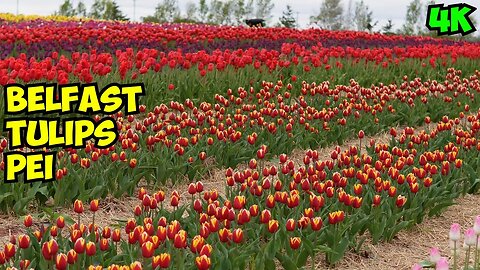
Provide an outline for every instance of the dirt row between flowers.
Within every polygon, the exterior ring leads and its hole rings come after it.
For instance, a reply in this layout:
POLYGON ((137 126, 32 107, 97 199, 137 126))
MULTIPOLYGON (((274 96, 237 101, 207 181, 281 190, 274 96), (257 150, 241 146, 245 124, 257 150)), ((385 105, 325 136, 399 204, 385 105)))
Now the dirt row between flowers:
MULTIPOLYGON (((424 222, 415 226, 408 230, 401 231, 391 242, 372 245, 368 237, 359 253, 351 251, 347 252, 343 260, 333 267, 326 265, 323 253, 316 257, 314 261, 310 261, 308 268, 314 265, 316 269, 336 269, 341 270, 352 269, 377 269, 381 270, 398 269, 411 269, 412 265, 428 258, 428 252, 431 247, 438 247, 443 256, 449 256, 448 235, 451 224, 455 222, 460 224, 464 230, 473 224, 473 219, 476 215, 480 215, 480 194, 476 194, 457 199, 455 205, 451 206, 443 213, 437 217, 426 218, 424 222)), ((133 208, 141 202, 135 196, 126 196, 122 198, 114 198, 110 197, 100 200, 100 208, 95 217, 95 223, 101 226, 115 226, 118 221, 124 221, 133 216, 133 208)), ((10 239, 10 235, 16 235, 24 232, 23 223, 21 218, 6 214, 0 214, 0 248, 10 239)), ((225 181, 224 170, 215 169, 202 179, 204 190, 216 189, 220 195, 224 194, 225 181)), ((172 187, 166 187, 165 191, 168 199, 171 191, 176 190, 180 193, 183 202, 189 202, 187 190, 187 184, 178 184, 172 187)), ((372 138, 378 143, 388 143, 391 137, 387 132, 374 136, 366 137, 363 141, 362 152, 365 151, 364 147, 372 138)), ((336 144, 319 150, 319 160, 326 160, 330 158, 330 153, 335 149, 336 144)), ((304 150, 296 150, 288 156, 297 164, 303 164, 304 150)), ((76 219, 77 215, 73 211, 72 207, 55 209, 55 211, 76 219)), ((353 145, 358 146, 358 139, 348 140, 340 147, 342 151, 353 145)), ((91 215, 86 205, 86 211, 81 217, 81 223, 91 221, 91 215)), ((34 219, 34 226, 41 226, 39 218, 43 213, 32 212, 34 219)), ((398 135, 403 131, 403 127, 397 127, 398 135)), ((418 131, 428 127, 424 126, 415 130, 418 131)), ((145 187, 149 193, 154 190, 145 187)))

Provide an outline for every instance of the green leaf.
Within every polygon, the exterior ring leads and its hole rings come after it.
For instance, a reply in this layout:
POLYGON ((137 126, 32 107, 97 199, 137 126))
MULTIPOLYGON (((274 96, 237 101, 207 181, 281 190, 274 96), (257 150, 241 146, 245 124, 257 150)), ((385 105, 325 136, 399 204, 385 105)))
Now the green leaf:
POLYGON ((431 268, 435 267, 435 264, 431 262, 427 261, 423 261, 419 263, 423 268, 431 268))
POLYGON ((277 252, 276 257, 279 261, 285 270, 297 270, 298 268, 297 266, 292 260, 289 256, 287 256, 280 252, 277 252))
POLYGON ((436 205, 431 209, 430 210, 428 214, 430 218, 431 217, 435 215, 439 215, 442 211, 443 210, 448 207, 455 204, 455 202, 453 201, 448 201, 446 202, 440 203, 436 205))

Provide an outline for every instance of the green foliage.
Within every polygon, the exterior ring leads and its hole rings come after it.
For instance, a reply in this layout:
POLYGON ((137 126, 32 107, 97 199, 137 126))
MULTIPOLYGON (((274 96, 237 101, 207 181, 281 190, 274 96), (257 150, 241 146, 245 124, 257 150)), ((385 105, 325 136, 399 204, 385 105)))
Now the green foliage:
POLYGON ((163 0, 155 7, 155 12, 153 16, 148 16, 144 18, 143 19, 144 22, 152 22, 161 23, 172 22, 175 20, 180 18, 180 13, 179 8, 177 2, 177 0, 163 0))
POLYGON ((63 16, 72 17, 77 15, 75 10, 70 0, 65 0, 60 6, 58 11, 55 12, 55 15, 63 16))
POLYGON ((116 1, 112 0, 95 0, 95 1, 91 8, 89 15, 89 17, 96 19, 110 20, 127 21, 129 20, 122 12, 116 1))

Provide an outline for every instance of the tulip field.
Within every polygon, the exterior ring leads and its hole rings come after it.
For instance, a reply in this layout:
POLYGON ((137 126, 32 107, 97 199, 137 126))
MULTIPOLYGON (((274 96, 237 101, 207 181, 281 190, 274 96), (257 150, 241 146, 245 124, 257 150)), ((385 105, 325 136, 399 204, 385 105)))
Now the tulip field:
MULTIPOLYGON (((459 196, 480 191, 480 100, 480 43, 426 37, 372 34, 347 31, 338 32, 313 29, 255 28, 183 24, 150 24, 52 18, 34 18, 0 15, 0 85, 42 83, 95 83, 99 85, 143 83, 146 91, 137 114, 90 115, 96 122, 105 117, 114 117, 119 135, 119 141, 106 149, 96 148, 93 140, 80 149, 45 149, 58 152, 55 181, 6 183, 0 173, 0 211, 21 217, 23 224, 20 235, 13 235, 0 251, 0 269, 287 269, 315 269, 315 262, 322 258, 330 265, 338 263, 347 251, 359 251, 367 238, 373 243, 392 240, 398 232, 441 213, 459 196), (113 220, 109 226, 99 226, 97 214, 101 200, 126 196, 139 199, 128 220, 113 220), (213 189, 205 188, 211 171, 221 171, 223 181, 213 189), (387 142, 366 139, 372 135, 389 133, 387 142), (38 213, 48 213, 49 220, 40 220, 38 213), (325 155, 323 148, 334 145, 334 150, 325 155), (354 144, 342 149, 344 142, 353 140, 354 144), (61 210, 73 207, 74 216, 61 210), (292 152, 303 153, 300 158, 292 152)), ((0 135, 0 153, 10 152, 7 133, 0 135)), ((4 127, 4 97, 0 96, 0 124, 4 127)), ((5 163, 0 156, 0 169, 5 171, 5 163)))

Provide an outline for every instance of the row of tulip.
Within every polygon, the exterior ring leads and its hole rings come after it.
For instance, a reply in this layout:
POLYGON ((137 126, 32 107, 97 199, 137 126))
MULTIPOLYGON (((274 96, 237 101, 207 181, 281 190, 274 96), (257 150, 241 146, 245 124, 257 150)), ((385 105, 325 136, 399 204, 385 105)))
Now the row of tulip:
MULTIPOLYGON (((299 269, 309 263, 314 264, 319 253, 325 254, 327 262, 333 264, 340 260, 347 249, 359 250, 368 232, 374 243, 383 240, 391 240, 399 230, 421 222, 425 216, 438 214, 462 193, 475 192, 480 188, 476 177, 479 166, 480 144, 477 139, 480 128, 480 110, 464 117, 469 121, 463 123, 445 116, 432 129, 415 132, 414 128, 406 128, 400 133, 392 129, 390 143, 367 142, 366 153, 360 147, 352 146, 343 151, 337 146, 328 160, 320 160, 317 150, 307 150, 301 164, 296 164, 285 154, 278 155, 278 161, 269 163, 254 159, 250 160, 245 169, 226 169, 225 174, 225 191, 206 190, 201 182, 189 184, 185 197, 183 191, 172 191, 169 198, 163 189, 149 194, 143 187, 138 192, 138 205, 133 210, 134 217, 119 223, 119 227, 101 227, 95 223, 95 214, 99 207, 99 200, 89 201, 90 218, 85 219, 85 207, 80 200, 75 201, 73 209, 77 216, 56 216, 46 225, 34 226, 30 214, 24 218, 25 232, 11 239, 0 252, 0 264, 4 267, 55 269, 191 269, 244 269, 248 267, 258 269, 274 269, 278 263, 286 269, 299 269)), ((362 130, 358 135, 360 145, 365 136, 362 130)), ((260 146, 259 153, 268 151, 268 146, 260 146)))
MULTIPOLYGON (((112 195, 118 197, 125 193, 131 194, 141 178, 152 185, 165 184, 170 179, 173 184, 187 177, 191 181, 200 178, 213 167, 233 167, 256 156, 262 159, 283 153, 289 153, 295 148, 318 148, 334 143, 342 144, 344 140, 356 134, 361 126, 367 135, 372 135, 380 131, 387 131, 392 125, 403 124, 413 126, 423 124, 424 115, 429 115, 428 121, 438 121, 444 115, 451 116, 463 113, 462 121, 466 121, 464 115, 471 108, 479 107, 475 94, 480 91, 480 85, 477 74, 462 78, 461 71, 449 69, 443 83, 429 80, 424 82, 419 78, 410 81, 405 76, 403 84, 382 85, 364 88, 352 79, 349 85, 331 87, 327 81, 321 84, 301 82, 285 83, 262 82, 262 88, 239 89, 235 92, 231 90, 227 91, 227 96, 215 95, 215 103, 186 101, 161 104, 148 113, 145 105, 140 107, 140 114, 125 116, 120 112, 113 116, 117 122, 120 138, 117 144, 107 149, 98 149, 91 143, 83 149, 73 149, 59 150, 58 161, 57 182, 26 184, 22 182, 0 186, 0 206, 5 210, 12 209, 19 214, 33 201, 39 201, 41 205, 52 197, 57 205, 69 203, 78 198, 84 200, 112 195), (258 153, 258 147, 263 144, 269 146, 269 151, 258 153)), ((8 151, 8 141, 4 138, 0 142, 0 152, 8 151)), ((4 163, 0 159, 0 169, 4 170, 4 163)))
POLYGON ((12 83, 54 82, 62 84, 77 82, 87 83, 96 82, 105 86, 113 81, 128 83, 144 82, 148 94, 140 100, 149 107, 171 100, 182 102, 188 98, 195 100, 207 97, 211 103, 214 94, 225 94, 226 89, 232 87, 230 81, 236 81, 236 86, 249 87, 260 87, 260 81, 274 81, 296 75, 300 81, 317 81, 319 77, 329 80, 332 85, 347 84, 352 77, 362 86, 384 83, 401 83, 398 73, 413 78, 418 76, 442 81, 442 74, 447 67, 454 67, 468 73, 473 73, 477 67, 474 60, 480 57, 478 45, 473 44, 445 46, 437 45, 413 46, 402 48, 371 48, 367 49, 346 47, 327 48, 319 44, 308 48, 295 43, 281 43, 281 48, 268 50, 259 48, 216 50, 210 53, 201 50, 192 52, 172 51, 167 53, 161 50, 147 48, 136 51, 130 48, 109 53, 101 53, 96 50, 76 51, 70 54, 53 52, 51 56, 43 58, 34 58, 22 53, 15 57, 3 50, 4 54, 0 61, 0 85, 12 83))

